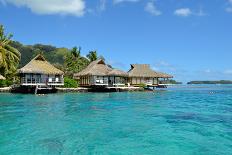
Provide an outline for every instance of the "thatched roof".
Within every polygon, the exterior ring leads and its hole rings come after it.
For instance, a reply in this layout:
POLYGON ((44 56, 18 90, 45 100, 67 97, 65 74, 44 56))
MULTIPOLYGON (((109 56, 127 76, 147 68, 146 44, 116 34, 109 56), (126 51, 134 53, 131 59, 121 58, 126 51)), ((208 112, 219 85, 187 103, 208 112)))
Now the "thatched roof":
POLYGON ((5 80, 6 78, 0 74, 0 80, 5 80))
POLYGON ((131 64, 131 69, 127 72, 129 73, 129 77, 144 77, 159 78, 172 78, 172 76, 165 73, 157 72, 151 69, 149 64, 131 64))
POLYGON ((173 76, 166 73, 158 72, 160 74, 160 78, 173 78, 173 76))
POLYGON ((150 67, 150 65, 146 64, 131 64, 131 69, 127 72, 129 73, 129 77, 157 77, 160 75, 157 72, 153 71, 150 67))
POLYGON ((86 76, 90 75, 101 76, 106 76, 110 75, 119 76, 128 76, 127 73, 122 71, 110 68, 102 59, 101 59, 94 61, 90 63, 87 67, 78 73, 75 73, 74 76, 76 78, 80 76, 86 76))
POLYGON ((114 69, 108 73, 108 75, 113 76, 122 76, 127 77, 128 75, 129 74, 125 72, 117 69, 114 69))
POLYGON ((99 59, 99 60, 94 61, 89 64, 86 68, 79 72, 74 74, 74 77, 81 76, 91 75, 95 75, 102 76, 107 75, 108 72, 111 71, 111 68, 107 66, 103 60, 99 59))
POLYGON ((19 69, 19 73, 32 73, 37 74, 35 73, 42 74, 52 74, 56 75, 57 74, 59 75, 64 74, 63 71, 60 70, 56 68, 47 61, 46 60, 41 54, 39 54, 34 58, 27 64, 23 67, 24 68, 19 69))

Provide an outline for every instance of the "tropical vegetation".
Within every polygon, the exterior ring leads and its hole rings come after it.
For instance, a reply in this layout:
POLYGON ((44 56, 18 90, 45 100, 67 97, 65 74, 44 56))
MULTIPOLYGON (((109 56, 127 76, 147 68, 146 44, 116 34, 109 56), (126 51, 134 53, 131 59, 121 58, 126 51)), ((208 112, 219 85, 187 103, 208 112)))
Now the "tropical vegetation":
POLYGON ((11 45, 11 39, 13 35, 11 34, 5 34, 3 25, 0 25, 0 74, 8 78, 12 78, 16 71, 19 63, 20 61, 21 54, 20 53, 17 49, 12 46, 11 45))
POLYGON ((98 59, 97 52, 98 51, 90 51, 88 55, 87 53, 87 57, 90 61, 90 62, 94 61, 98 59))
POLYGON ((74 73, 81 71, 83 69, 89 64, 89 62, 91 61, 86 58, 82 56, 81 55, 81 48, 74 47, 71 51, 72 52, 67 53, 65 57, 64 65, 65 67, 64 71, 67 76, 72 77, 74 73))
POLYGON ((78 85, 77 81, 73 79, 68 77, 64 77, 64 88, 74 88, 78 87, 78 85))

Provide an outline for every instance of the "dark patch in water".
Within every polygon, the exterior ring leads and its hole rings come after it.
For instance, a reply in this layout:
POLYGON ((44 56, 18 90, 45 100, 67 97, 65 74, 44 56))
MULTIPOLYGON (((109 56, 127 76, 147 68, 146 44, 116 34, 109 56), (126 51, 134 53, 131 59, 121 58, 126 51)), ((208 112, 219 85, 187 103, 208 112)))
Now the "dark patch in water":
POLYGON ((191 120, 195 122, 204 123, 223 123, 224 125, 229 124, 231 124, 232 122, 232 117, 227 115, 228 116, 224 115, 218 115, 220 114, 215 115, 211 115, 205 116, 204 117, 197 114, 191 113, 180 113, 182 114, 165 115, 161 117, 164 117, 167 121, 169 123, 179 123, 183 121, 187 121, 191 120))
POLYGON ((168 115, 163 116, 168 120, 191 120, 196 118, 196 115, 193 113, 185 113, 183 114, 168 115))
POLYGON ((63 143, 65 142, 55 138, 47 138, 49 139, 44 139, 40 141, 39 142, 39 143, 42 147, 47 149, 49 154, 61 154, 64 148, 63 143))

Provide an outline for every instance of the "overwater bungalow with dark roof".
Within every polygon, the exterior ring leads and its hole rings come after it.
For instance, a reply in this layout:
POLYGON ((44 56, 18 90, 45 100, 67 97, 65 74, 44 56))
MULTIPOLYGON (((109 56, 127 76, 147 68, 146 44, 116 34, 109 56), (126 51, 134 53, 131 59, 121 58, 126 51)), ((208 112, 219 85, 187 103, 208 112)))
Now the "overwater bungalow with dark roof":
POLYGON ((63 71, 60 70, 56 68, 47 61, 46 60, 41 54, 39 54, 34 58, 30 61, 30 62, 20 69, 18 71, 20 78, 20 85, 26 87, 32 88, 49 89, 54 88, 57 86, 63 86, 64 84, 64 80, 63 75, 64 75, 63 71))
POLYGON ((123 71, 110 68, 102 59, 100 59, 90 63, 87 67, 78 73, 74 74, 74 78, 78 80, 79 80, 79 85, 82 86, 88 87, 95 86, 115 87, 120 86, 124 86, 127 82, 128 75, 127 73, 123 71))

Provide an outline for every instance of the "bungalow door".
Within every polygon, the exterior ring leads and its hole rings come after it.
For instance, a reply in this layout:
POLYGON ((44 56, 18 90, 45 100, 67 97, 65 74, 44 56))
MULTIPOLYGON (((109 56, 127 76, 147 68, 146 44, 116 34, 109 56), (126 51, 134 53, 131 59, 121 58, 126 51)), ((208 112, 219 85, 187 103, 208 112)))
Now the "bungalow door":
POLYGON ((112 87, 114 84, 114 77, 109 77, 108 80, 108 85, 112 87))

